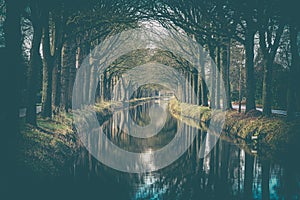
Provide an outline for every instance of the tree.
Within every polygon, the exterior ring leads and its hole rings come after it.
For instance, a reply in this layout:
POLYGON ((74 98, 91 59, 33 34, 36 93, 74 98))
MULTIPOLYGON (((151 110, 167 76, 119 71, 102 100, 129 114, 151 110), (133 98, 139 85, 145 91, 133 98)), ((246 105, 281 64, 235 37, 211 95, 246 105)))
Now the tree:
MULTIPOLYGON (((55 83, 57 83, 57 71, 60 65, 62 46, 63 31, 62 28, 63 26, 62 5, 60 4, 51 11, 48 8, 50 5, 45 4, 43 8, 43 36, 42 40, 43 66, 43 82, 42 105, 42 116, 52 118, 52 101, 53 103, 52 93, 57 89, 55 84, 53 84, 53 76, 54 74, 55 83), (55 87, 53 91, 53 86, 55 87)), ((55 93, 54 100, 55 100, 56 95, 55 93)))
POLYGON ((292 120, 295 119, 296 115, 295 110, 296 112, 297 102, 296 93, 298 86, 297 82, 299 71, 300 60, 299 53, 299 48, 297 44, 297 36, 299 32, 299 31, 298 27, 293 24, 290 24, 290 28, 289 30, 290 36, 291 56, 291 63, 289 71, 288 91, 287 96, 287 116, 288 120, 292 120))
POLYGON ((290 0, 282 5, 282 10, 281 14, 286 21, 288 25, 289 31, 289 39, 288 37, 290 47, 289 52, 290 56, 287 56, 287 60, 289 60, 288 84, 287 99, 287 118, 289 121, 294 120, 296 116, 297 102, 299 107, 299 101, 300 93, 298 87, 300 82, 299 80, 300 70, 299 41, 298 35, 300 31, 299 18, 299 13, 298 8, 294 6, 294 5, 290 0))
POLYGON ((68 112, 69 109, 71 105, 70 106, 70 101, 69 96, 70 98, 69 92, 70 92, 69 88, 70 76, 70 71, 71 65, 75 65, 76 63, 76 59, 75 57, 76 53, 76 49, 73 45, 75 44, 74 39, 73 37, 69 38, 67 34, 65 35, 66 39, 63 47, 62 54, 62 61, 61 80, 61 92, 60 109, 65 112, 68 112))
POLYGON ((205 71, 205 62, 206 58, 204 57, 205 55, 202 48, 200 48, 200 65, 201 69, 200 70, 201 76, 201 80, 200 85, 201 89, 200 94, 201 92, 201 98, 202 98, 201 100, 202 106, 208 106, 208 94, 206 82, 205 71))
MULTIPOLYGON (((0 48, 1 67, 0 80, 0 86, 3 93, 1 100, 1 109, 0 120, 2 132, 1 147, 1 157, 3 158, 0 175, 4 184, 2 190, 4 193, 3 195, 11 195, 12 190, 11 189, 15 184, 16 178, 15 176, 18 169, 16 168, 17 164, 17 159, 16 155, 18 146, 17 141, 19 134, 19 108, 21 96, 20 95, 20 86, 22 59, 22 47, 21 22, 21 15, 23 12, 25 5, 24 1, 7 0, 3 6, 5 6, 5 14, 6 18, 4 24, 4 32, 5 46, 0 48)), ((1 4, 5 2, 0 2, 1 4)))
POLYGON ((254 36, 257 31, 256 27, 251 15, 247 15, 245 19, 246 24, 244 39, 243 43, 245 47, 245 57, 246 77, 246 112, 248 112, 251 110, 256 109, 255 98, 255 89, 254 68, 254 36))
POLYGON ((27 85, 28 93, 27 91, 28 98, 27 105, 26 122, 35 126, 37 125, 36 118, 36 114, 37 92, 37 86, 36 81, 38 78, 38 71, 41 67, 41 63, 40 46, 42 35, 42 24, 41 19, 42 17, 41 2, 40 2, 36 0, 32 0, 30 3, 32 25, 34 30, 32 42, 32 46, 30 52, 30 61, 28 73, 28 87, 27 85))
POLYGON ((224 83, 225 95, 223 102, 223 109, 226 110, 232 109, 231 97, 230 86, 230 77, 229 79, 230 72, 229 74, 230 68, 230 39, 228 42, 227 40, 223 46, 222 44, 221 55, 222 60, 221 63, 221 69, 222 79, 224 83))
POLYGON ((270 116, 272 112, 272 77, 274 60, 279 46, 284 27, 282 20, 278 16, 278 11, 275 9, 277 5, 272 5, 277 1, 272 1, 273 4, 265 3, 267 2, 262 2, 264 6, 261 6, 260 10, 260 14, 259 21, 260 19, 259 40, 260 48, 262 53, 264 65, 263 90, 263 115, 270 116))

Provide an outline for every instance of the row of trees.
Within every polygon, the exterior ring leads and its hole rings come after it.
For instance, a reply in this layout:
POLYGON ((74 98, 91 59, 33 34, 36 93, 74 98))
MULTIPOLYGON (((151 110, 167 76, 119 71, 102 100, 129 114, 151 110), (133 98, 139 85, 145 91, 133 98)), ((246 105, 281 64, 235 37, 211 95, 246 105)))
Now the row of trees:
MULTIPOLYGON (((259 53, 262 60, 261 64, 263 68, 263 86, 262 93, 263 113, 268 116, 271 114, 272 104, 272 77, 275 60, 286 59, 288 63, 287 67, 289 70, 289 81, 287 99, 287 109, 289 119, 293 119, 295 115, 297 101, 300 92, 295 89, 299 83, 296 78, 299 74, 299 40, 297 36, 299 32, 299 23, 297 23, 297 11, 293 6, 292 2, 272 1, 237 1, 233 0, 220 2, 221 1, 208 0, 193 2, 195 1, 171 0, 173 1, 164 1, 164 4, 159 4, 156 9, 163 23, 178 27, 191 35, 210 52, 210 55, 222 72, 229 104, 230 103, 229 70, 230 63, 229 46, 239 44, 243 46, 246 75, 245 79, 246 87, 246 112, 256 108, 255 98, 256 94, 255 69, 255 59, 259 53)), ((213 104, 218 100, 218 95, 211 93, 210 99, 213 104)), ((231 108, 228 104, 226 108, 231 108)), ((216 74, 211 73, 213 77, 216 74)))
MULTIPOLYGON (((272 107, 273 97, 278 96, 278 90, 284 90, 278 86, 287 85, 286 99, 288 119, 293 121, 299 108, 300 90, 296 87, 300 85, 299 30, 297 8, 292 1, 270 0, 229 0, 225 1, 209 0, 194 1, 190 0, 84 0, 65 1, 59 0, 42 2, 38 0, 0 0, 0 57, 1 62, 0 85, 2 93, 0 119, 4 133, 18 133, 19 115, 19 108, 27 107, 26 122, 36 126, 36 107, 40 93, 42 105, 42 116, 51 117, 60 112, 68 112, 71 104, 72 90, 76 72, 85 57, 89 55, 90 51, 106 37, 125 30, 137 27, 143 22, 155 21, 169 29, 174 29, 189 36, 206 48, 211 58, 216 64, 224 81, 227 103, 223 106, 226 110, 231 108, 231 91, 234 87, 239 89, 239 101, 243 97, 242 93, 245 88, 246 106, 246 112, 256 108, 257 96, 262 96, 263 111, 264 115, 270 116, 272 107), (263 82, 260 93, 257 89, 256 76, 262 76, 263 82), (287 76, 274 81, 282 71, 286 71, 287 76)), ((219 83, 221 77, 217 76, 215 70, 210 72, 212 88, 217 88, 216 92, 206 87, 205 70, 198 72, 186 67, 183 71, 188 79, 194 81, 194 86, 199 93, 197 102, 207 107, 209 101, 215 107, 220 107, 219 83)), ((6 173, 10 168, 16 149, 17 134, 5 134, 1 152, 5 153, 6 162, 2 172, 6 173)), ((112 87, 112 83, 122 76, 123 68, 115 73, 105 72, 101 78, 103 88, 99 95, 103 97, 112 87)), ((165 51, 168 62, 176 58, 177 64, 186 62, 165 51)), ((90 75, 86 73, 84 82, 87 87, 90 75)))
POLYGON ((19 97, 14 116, 17 116, 18 109, 22 106, 27 107, 26 121, 32 125, 36 125, 36 106, 40 96, 42 103, 42 116, 51 118, 53 113, 69 110, 71 103, 71 97, 73 85, 75 79, 76 69, 95 46, 108 35, 129 28, 135 27, 137 23, 137 17, 136 15, 138 7, 135 1, 126 2, 112 1, 86 1, 83 6, 81 1, 72 2, 65 1, 41 2, 36 0, 18 2, 18 12, 15 13, 13 1, 2 1, 1 4, 5 9, 0 15, 6 18, 5 22, 10 29, 4 29, 4 38, 5 44, 4 51, 9 52, 10 45, 14 47, 11 54, 19 58, 14 60, 17 62, 14 74, 18 74, 18 78, 13 80, 18 80, 17 89, 19 97), (11 40, 18 44, 9 45, 11 40), (15 20, 13 25, 11 19, 15 20))
MULTIPOLYGON (((246 112, 256 108, 256 83, 255 70, 262 65, 263 79, 262 95, 263 113, 268 116, 271 114, 274 83, 272 75, 275 63, 285 63, 285 67, 288 71, 287 111, 289 119, 295 119, 295 112, 300 106, 296 104, 300 94, 297 88, 299 71, 299 25, 297 21, 296 11, 290 3, 284 3, 279 0, 271 1, 241 1, 231 0, 222 2, 211 0, 197 1, 169 0, 137 1, 105 1, 76 1, 71 3, 62 1, 42 2, 36 0, 24 0, 16 6, 13 1, 1 1, 1 20, 4 19, 5 23, 1 40, 5 43, 1 49, 1 56, 6 57, 15 56, 6 66, 8 76, 4 76, 3 86, 10 82, 4 78, 10 77, 9 73, 13 74, 18 82, 14 90, 9 90, 7 94, 17 91, 17 102, 14 106, 14 120, 17 121, 17 114, 21 104, 27 108, 26 122, 36 125, 36 104, 38 100, 37 95, 41 90, 42 108, 42 116, 49 117, 61 111, 68 111, 71 101, 72 89, 77 69, 90 51, 106 37, 126 29, 138 27, 141 21, 153 20, 157 21, 165 27, 186 33, 206 48, 221 74, 226 92, 226 105, 222 105, 226 109, 231 109, 232 70, 232 63, 237 63, 242 67, 238 70, 240 94, 239 99, 244 95, 241 95, 243 83, 246 91, 246 112), (237 58, 236 51, 244 58, 237 58), (243 80, 243 70, 245 70, 245 80, 243 80), (255 61, 260 57, 260 62, 255 61), (41 80, 39 84, 36 80, 41 80), (21 97, 26 97, 20 101, 21 97), (9 56, 5 56, 7 52, 9 56)), ((219 86, 216 91, 211 91, 208 99, 208 90, 205 83, 205 73, 203 69, 201 72, 192 71, 191 80, 198 78, 198 73, 202 79, 194 85, 200 88, 198 97, 202 105, 207 106, 209 100, 212 107, 220 107, 219 86)), ((219 85, 221 79, 215 71, 210 71, 212 89, 219 85)), ((105 85, 109 85, 106 79, 113 80, 114 74, 104 74, 105 85)), ((120 72, 115 74, 120 77, 120 72)))

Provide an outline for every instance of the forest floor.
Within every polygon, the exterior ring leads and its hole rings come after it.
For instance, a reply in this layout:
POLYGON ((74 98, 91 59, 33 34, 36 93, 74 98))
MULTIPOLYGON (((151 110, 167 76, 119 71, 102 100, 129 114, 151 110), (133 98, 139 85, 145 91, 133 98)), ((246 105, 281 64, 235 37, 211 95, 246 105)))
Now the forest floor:
POLYGON ((281 115, 274 114, 270 117, 264 117, 260 111, 251 111, 247 114, 239 113, 235 110, 231 110, 224 113, 220 111, 212 111, 207 107, 192 105, 184 103, 180 103, 176 100, 172 99, 169 105, 169 109, 174 117, 192 126, 199 128, 207 128, 212 118, 218 123, 222 123, 223 117, 225 113, 225 121, 222 128, 221 138, 230 142, 232 142, 240 146, 249 153, 258 154, 263 158, 269 158, 274 159, 283 158, 296 158, 300 149, 298 143, 300 140, 300 120, 299 118, 291 122, 287 122, 286 117, 281 115))
POLYGON ((28 124, 22 123, 20 135, 18 143, 19 147, 19 151, 17 159, 23 173, 27 173, 27 175, 38 177, 50 177, 66 175, 64 173, 69 170, 72 164, 71 162, 76 154, 77 147, 78 147, 75 135, 72 129, 72 117, 68 114, 64 114, 52 119, 44 119, 38 116, 37 123, 37 128, 28 124))

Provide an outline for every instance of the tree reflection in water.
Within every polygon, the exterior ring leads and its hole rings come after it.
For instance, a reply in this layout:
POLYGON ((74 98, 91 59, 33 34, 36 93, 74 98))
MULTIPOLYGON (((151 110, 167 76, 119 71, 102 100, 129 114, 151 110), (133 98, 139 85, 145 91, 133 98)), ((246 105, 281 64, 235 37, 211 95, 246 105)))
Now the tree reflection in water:
MULTIPOLYGON (((184 154, 177 160, 170 165, 160 170, 154 172, 141 174, 132 174, 120 172, 103 165, 91 156, 86 150, 82 149, 81 153, 75 163, 75 167, 73 171, 75 181, 87 183, 86 185, 91 193, 96 191, 105 199, 171 199, 169 200, 180 199, 184 200, 191 199, 282 199, 298 199, 300 188, 299 169, 288 169, 283 165, 273 161, 261 159, 248 154, 237 146, 222 140, 219 140, 216 145, 208 155, 204 158, 199 159, 200 151, 207 150, 207 145, 210 145, 209 136, 205 131, 191 127, 175 119, 168 113, 165 124, 160 131, 156 135, 149 138, 136 138, 129 135, 125 132, 129 116, 137 124, 141 126, 145 126, 150 123, 149 108, 155 104, 152 102, 131 107, 127 115, 121 112, 117 114, 117 120, 110 119, 102 124, 101 128, 112 142, 125 150, 135 152, 148 152, 147 156, 142 158, 147 165, 155 165, 155 161, 151 156, 151 152, 161 148, 169 143, 174 137, 179 125, 183 125, 186 133, 195 133, 196 135, 194 142, 184 154), (200 147, 205 145, 205 149, 200 147)), ((95 144, 102 144, 98 140, 95 144)))

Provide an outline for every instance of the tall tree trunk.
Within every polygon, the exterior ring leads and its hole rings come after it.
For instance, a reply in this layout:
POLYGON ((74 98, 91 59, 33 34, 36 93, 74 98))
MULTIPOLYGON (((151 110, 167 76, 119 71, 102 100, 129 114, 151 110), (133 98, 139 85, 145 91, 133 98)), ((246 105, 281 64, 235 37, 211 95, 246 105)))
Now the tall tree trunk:
POLYGON ((229 54, 230 56, 229 42, 227 46, 222 46, 222 68, 221 66, 222 77, 224 84, 225 95, 223 98, 223 109, 226 110, 231 109, 232 107, 231 102, 230 89, 229 72, 229 54))
POLYGON ((24 6, 24 1, 6 0, 6 19, 4 24, 5 42, 5 47, 0 48, 1 71, 0 76, 0 80, 1 94, 2 92, 0 107, 1 105, 0 119, 2 138, 1 137, 0 154, 2 159, 1 164, 1 170, 0 172, 1 182, 4 183, 1 187, 1 196, 9 196, 11 199, 15 191, 17 182, 15 175, 18 171, 17 167, 16 156, 18 147, 17 142, 19 131, 19 109, 21 92, 20 88, 21 88, 20 82, 21 78, 22 54, 21 49, 22 43, 22 39, 20 21, 20 14, 24 6))
POLYGON ((216 105, 215 96, 216 98, 216 90, 215 92, 216 88, 216 67, 214 67, 215 63, 215 55, 213 50, 210 51, 211 61, 211 81, 210 98, 210 108, 211 108, 215 109, 216 105))
POLYGON ((42 35, 42 29, 40 20, 41 18, 40 7, 37 2, 35 2, 31 5, 32 15, 32 22, 34 31, 33 35, 32 46, 30 52, 30 63, 28 75, 28 96, 26 118, 26 122, 35 126, 37 125, 36 122, 36 114, 37 92, 37 87, 38 73, 39 69, 41 66, 41 62, 40 47, 42 35))
POLYGON ((193 72, 192 77, 193 89, 194 93, 191 94, 196 96, 193 96, 193 103, 197 105, 201 105, 201 98, 197 98, 199 94, 199 88, 198 81, 199 79, 198 74, 198 70, 194 69, 193 72))
POLYGON ((298 30, 295 26, 291 25, 290 26, 290 32, 291 52, 292 58, 289 73, 288 87, 287 98, 287 117, 290 121, 294 119, 295 119, 296 115, 295 110, 296 112, 297 102, 296 94, 297 92, 297 87, 300 85, 297 85, 297 79, 299 79, 299 77, 297 77, 300 67, 299 68, 300 63, 299 50, 297 44, 297 36, 299 31, 298 30))
POLYGON ((71 105, 70 104, 70 83, 73 87, 73 83, 75 79, 75 74, 70 75, 70 69, 72 68, 76 68, 76 49, 73 42, 70 38, 66 37, 66 40, 63 47, 62 60, 61 85, 61 96, 60 109, 63 111, 68 112, 71 105))
POLYGON ((243 69, 242 64, 240 64, 239 69, 239 97, 238 102, 239 100, 239 105, 238 112, 241 113, 242 101, 243 94, 242 93, 242 87, 243 73, 243 69))
MULTIPOLYGON (((104 101, 108 101, 109 99, 107 97, 108 89, 107 87, 108 83, 108 79, 107 75, 108 77, 108 72, 105 70, 103 73, 103 85, 102 89, 103 87, 102 91, 103 95, 103 99, 104 101)), ((127 90, 125 89, 126 90, 125 94, 127 95, 127 90)))
POLYGON ((205 56, 202 48, 200 48, 200 64, 201 72, 200 70, 201 76, 201 84, 200 82, 201 90, 201 98, 202 98, 201 100, 202 106, 208 106, 208 94, 207 94, 208 92, 206 83, 205 70, 205 64, 206 58, 203 56, 205 56))
POLYGON ((191 104, 192 102, 192 93, 191 95, 192 91, 192 87, 193 89, 192 83, 193 85, 191 78, 192 73, 189 71, 186 73, 187 77, 187 101, 188 99, 187 103, 191 104))
MULTIPOLYGON (((100 93, 99 91, 100 95, 100 102, 103 102, 104 100, 104 76, 102 73, 100 76, 100 82, 99 80, 100 84, 100 93)), ((124 83, 123 82, 123 77, 122 80, 122 87, 124 83)), ((124 89, 124 87, 121 88, 124 89)), ((121 94, 120 97, 122 96, 121 94)), ((121 100, 123 99, 118 99, 121 100)))
POLYGON ((73 88, 75 81, 77 69, 76 68, 76 52, 74 48, 72 48, 72 51, 70 55, 69 75, 69 79, 68 94, 68 105, 71 106, 72 104, 72 100, 73 88))
POLYGON ((64 112, 68 112, 68 108, 69 108, 68 102, 69 76, 69 64, 70 60, 68 59, 70 48, 70 41, 67 39, 64 44, 63 46, 62 55, 62 59, 61 78, 61 89, 60 110, 64 112))
POLYGON ((53 103, 55 108, 55 112, 56 114, 59 110, 61 99, 61 78, 62 54, 62 44, 58 49, 57 55, 55 61, 55 66, 53 72, 53 86, 52 84, 53 90, 53 103))
POLYGON ((53 67, 54 61, 53 63, 53 58, 51 55, 50 45, 49 26, 49 12, 45 10, 45 16, 43 17, 44 21, 43 36, 42 42, 43 50, 43 82, 42 103, 42 116, 51 118, 52 116, 52 81, 53 67))
POLYGON ((202 81, 201 74, 198 74, 198 91, 197 98, 199 98, 198 103, 198 105, 203 105, 203 100, 202 102, 203 99, 202 94, 203 96, 202 89, 202 81))
POLYGON ((272 107, 272 74, 273 69, 272 64, 269 58, 265 58, 264 67, 263 87, 263 114, 266 116, 270 116, 272 112, 271 113, 272 107))
POLYGON ((56 15, 60 16, 53 19, 55 19, 55 38, 54 43, 55 41, 54 48, 53 62, 54 67, 53 68, 52 93, 52 97, 53 101, 52 101, 54 109, 54 113, 56 113, 59 111, 61 96, 61 73, 62 57, 62 53, 64 34, 64 27, 65 21, 64 12, 63 5, 59 13, 56 15))
POLYGON ((254 69, 254 39, 255 31, 249 30, 246 32, 245 39, 245 57, 246 77, 246 112, 248 112, 253 109, 256 109, 255 98, 255 88, 254 69))
POLYGON ((227 74, 227 95, 228 99, 227 103, 228 109, 232 109, 234 107, 232 107, 231 90, 230 73, 231 57, 231 40, 229 40, 227 47, 227 74))
POLYGON ((216 109, 220 109, 221 107, 220 102, 221 94, 220 89, 221 91, 221 70, 220 72, 221 68, 221 51, 220 47, 217 47, 217 66, 216 83, 216 109))
MULTIPOLYGON (((90 81, 91 69, 90 67, 85 70, 84 71, 84 77, 83 84, 84 84, 83 91, 83 96, 84 102, 86 102, 87 103, 89 99, 89 91, 90 81)), ((82 59, 85 59, 89 54, 90 49, 90 45, 85 45, 84 48, 85 48, 84 51, 84 55, 83 53, 84 58, 82 59)))
POLYGON ((284 27, 282 23, 281 23, 277 26, 279 30, 276 30, 276 33, 272 31, 267 31, 263 29, 259 30, 260 46, 264 61, 264 68, 263 89, 263 96, 262 94, 263 102, 263 114, 266 116, 270 116, 272 112, 272 83, 273 65, 276 53, 278 48, 280 44, 280 40, 283 32, 283 27, 284 27), (266 40, 266 35, 267 33, 267 38, 275 37, 273 36, 276 35, 274 40, 273 41, 266 40))
MULTIPOLYGON (((79 45, 78 50, 78 67, 80 68, 83 62, 85 57, 86 57, 86 53, 87 54, 85 50, 85 46, 79 42, 78 45, 79 45)), ((79 99, 76 100, 79 102, 83 102, 84 100, 84 95, 78 96, 79 99)), ((80 81, 84 84, 84 80, 80 81)))

